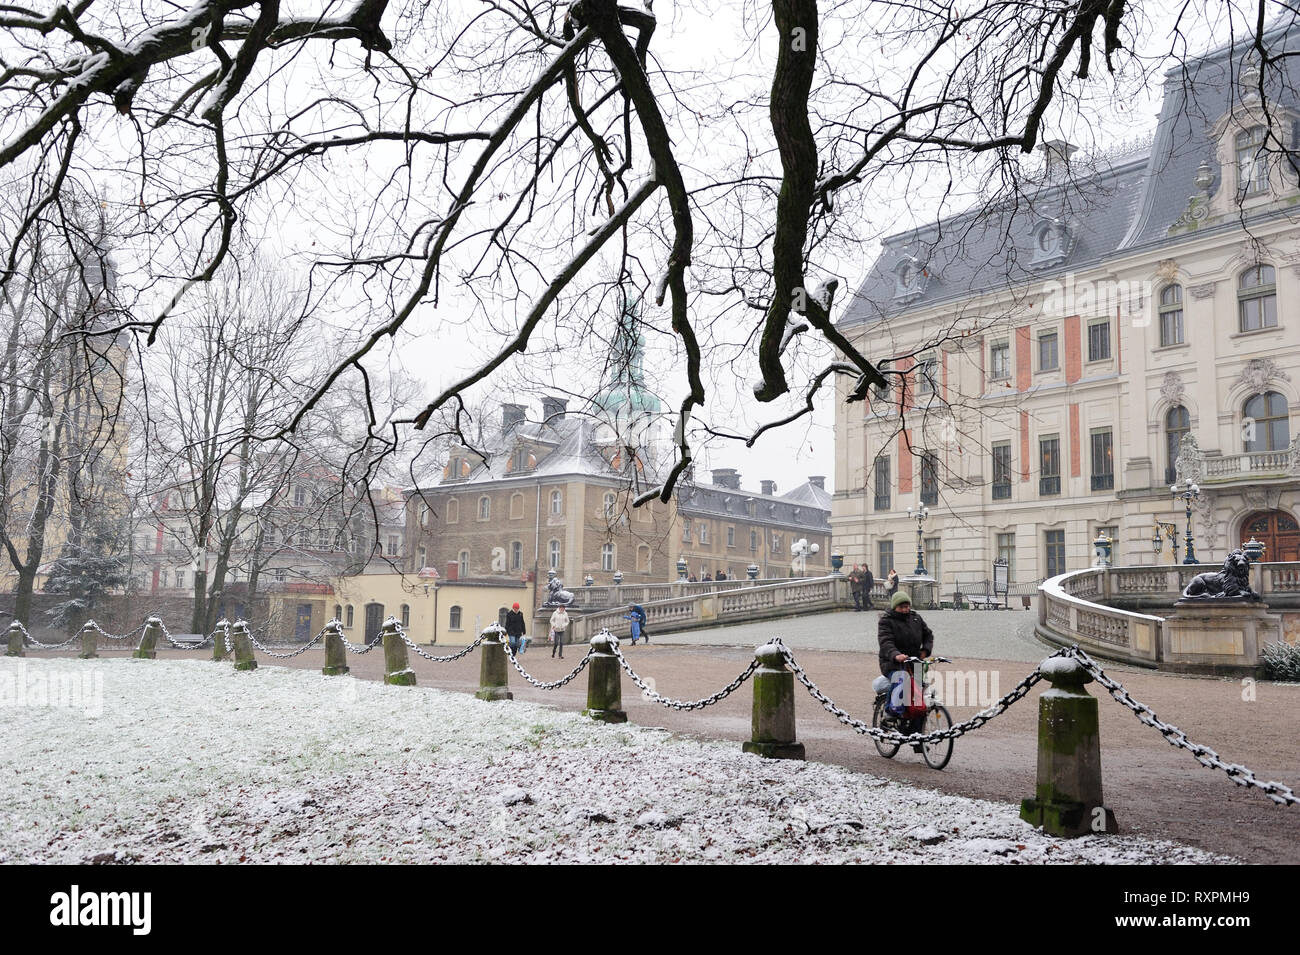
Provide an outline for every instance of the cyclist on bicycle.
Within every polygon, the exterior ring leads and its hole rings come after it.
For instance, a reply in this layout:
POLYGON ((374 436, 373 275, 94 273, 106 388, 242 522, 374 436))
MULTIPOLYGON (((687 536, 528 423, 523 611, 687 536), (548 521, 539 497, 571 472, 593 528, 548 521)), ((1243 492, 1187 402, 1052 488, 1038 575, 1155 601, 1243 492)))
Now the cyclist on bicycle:
MULTIPOLYGON (((924 658, 930 656, 933 649, 934 635, 920 615, 912 611, 910 597, 906 591, 899 590, 892 597, 890 610, 880 616, 878 625, 879 661, 882 674, 894 681, 907 678, 906 660, 912 656, 924 658), (900 670, 903 676, 896 677, 900 670)), ((900 731, 908 734, 921 732, 925 720, 923 716, 908 720, 899 720, 900 731)))

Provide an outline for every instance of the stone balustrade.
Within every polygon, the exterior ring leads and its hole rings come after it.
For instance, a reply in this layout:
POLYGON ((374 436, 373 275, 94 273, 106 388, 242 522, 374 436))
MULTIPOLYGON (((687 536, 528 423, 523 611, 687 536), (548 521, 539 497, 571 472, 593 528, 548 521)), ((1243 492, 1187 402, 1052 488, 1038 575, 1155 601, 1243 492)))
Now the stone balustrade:
POLYGON ((721 582, 725 589, 700 592, 644 602, 627 599, 612 609, 575 613, 571 641, 584 642, 605 628, 619 637, 630 636, 630 621, 626 619, 628 603, 640 603, 647 615, 646 629, 652 639, 659 634, 705 626, 739 623, 791 615, 796 612, 819 612, 853 605, 848 577, 840 575, 817 578, 792 579, 755 585, 748 581, 737 581, 735 587, 725 587, 730 581, 721 582))

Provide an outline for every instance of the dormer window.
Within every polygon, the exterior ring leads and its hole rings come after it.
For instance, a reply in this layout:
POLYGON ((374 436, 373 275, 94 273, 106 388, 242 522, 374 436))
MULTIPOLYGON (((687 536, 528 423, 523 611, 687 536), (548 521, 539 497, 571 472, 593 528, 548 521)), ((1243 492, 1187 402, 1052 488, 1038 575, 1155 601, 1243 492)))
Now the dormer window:
POLYGON ((1039 219, 1034 228, 1032 238, 1032 255, 1031 264, 1041 266, 1050 266, 1063 262, 1070 253, 1073 239, 1070 229, 1063 221, 1053 218, 1039 219))
POLYGON ((1235 138, 1235 149, 1239 197, 1245 198, 1265 193, 1268 189, 1268 164, 1265 149, 1266 129, 1261 125, 1257 125, 1238 133, 1235 138))
POLYGON ((895 293, 893 299, 905 302, 917 298, 924 293, 930 274, 925 264, 912 255, 905 255, 894 268, 895 293))

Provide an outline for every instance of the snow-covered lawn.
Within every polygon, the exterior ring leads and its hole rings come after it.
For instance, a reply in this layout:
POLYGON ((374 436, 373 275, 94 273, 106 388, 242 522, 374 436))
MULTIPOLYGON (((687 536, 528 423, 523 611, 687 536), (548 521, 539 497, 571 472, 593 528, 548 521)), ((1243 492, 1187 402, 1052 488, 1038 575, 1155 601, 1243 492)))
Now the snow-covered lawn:
POLYGON ((812 762, 770 761, 741 753, 737 744, 688 741, 656 729, 596 724, 579 716, 521 702, 486 703, 464 695, 265 666, 249 674, 206 661, 2 659, 0 665, 0 812, 7 838, 0 841, 0 862, 429 862, 433 861, 632 862, 1207 862, 1228 860, 1174 844, 1128 837, 1046 838, 1019 820, 1014 806, 943 795, 812 762), (77 677, 90 694, 74 707, 47 705, 61 677, 77 677))

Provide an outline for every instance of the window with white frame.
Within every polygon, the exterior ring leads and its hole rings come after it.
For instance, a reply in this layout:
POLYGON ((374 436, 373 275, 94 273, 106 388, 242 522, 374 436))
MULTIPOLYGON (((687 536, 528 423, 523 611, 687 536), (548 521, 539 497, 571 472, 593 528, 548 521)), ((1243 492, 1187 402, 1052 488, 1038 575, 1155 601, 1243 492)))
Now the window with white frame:
POLYGON ((601 569, 605 572, 613 572, 615 565, 615 548, 613 542, 606 542, 601 549, 601 569))
POLYGON ((478 498, 478 521, 485 521, 490 519, 491 506, 491 502, 489 497, 485 495, 478 498))
POLYGON ((553 539, 548 543, 548 563, 549 569, 559 571, 561 563, 561 546, 559 540, 553 539))
POLYGON ((702 545, 706 545, 709 543, 708 526, 707 522, 701 521, 699 525, 699 543, 702 545))
POLYGON ((1088 328, 1088 361, 1093 362, 1111 359, 1110 326, 1109 320, 1100 320, 1089 323, 1088 328))
POLYGON ((993 343, 990 347, 989 379, 994 381, 1010 378, 1011 374, 1011 362, 1010 343, 1006 341, 993 343))
POLYGON ((550 513, 554 516, 559 516, 563 514, 563 492, 557 489, 550 492, 549 498, 550 504, 550 513))

